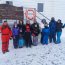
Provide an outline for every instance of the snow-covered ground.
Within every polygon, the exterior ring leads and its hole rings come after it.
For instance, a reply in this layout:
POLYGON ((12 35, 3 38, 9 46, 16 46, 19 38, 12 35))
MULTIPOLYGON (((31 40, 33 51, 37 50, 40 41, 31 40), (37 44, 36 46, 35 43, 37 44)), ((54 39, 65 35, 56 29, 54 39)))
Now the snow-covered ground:
POLYGON ((49 43, 48 45, 43 45, 39 44, 38 46, 32 46, 32 48, 27 48, 25 47, 21 49, 16 49, 16 51, 13 47, 12 40, 10 41, 9 50, 11 51, 5 54, 2 53, 1 48, 1 42, 0 45, 0 65, 65 65, 65 39, 64 35, 65 31, 64 29, 61 39, 62 39, 62 43, 60 44, 49 43))

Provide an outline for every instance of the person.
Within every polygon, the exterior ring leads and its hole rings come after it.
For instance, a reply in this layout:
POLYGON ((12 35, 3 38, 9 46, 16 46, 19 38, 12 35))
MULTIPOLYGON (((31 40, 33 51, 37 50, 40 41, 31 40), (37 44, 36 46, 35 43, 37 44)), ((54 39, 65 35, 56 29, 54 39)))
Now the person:
POLYGON ((47 23, 46 20, 47 19, 42 19, 40 26, 41 28, 41 38, 40 42, 42 43, 43 36, 42 35, 42 29, 43 29, 45 24, 47 23))
POLYGON ((31 26, 33 39, 33 45, 36 46, 38 45, 38 36, 40 32, 40 28, 38 23, 36 22, 38 21, 34 21, 34 22, 31 26))
POLYGON ((50 32, 50 30, 47 23, 46 24, 45 22, 44 27, 42 30, 42 44, 45 45, 45 44, 48 45, 48 40, 50 32))
POLYGON ((46 19, 42 19, 41 23, 42 22, 44 24, 46 24, 46 22, 47 24, 46 19))
POLYGON ((2 45, 2 52, 5 53, 10 51, 8 49, 9 45, 9 39, 12 38, 12 33, 11 29, 8 24, 7 21, 4 21, 4 22, 1 28, 1 33, 2 45))
POLYGON ((26 24, 25 28, 26 28, 24 36, 25 40, 25 44, 27 48, 30 47, 31 49, 32 42, 31 31, 31 27, 29 19, 28 21, 27 19, 26 24))
POLYGON ((25 42, 22 34, 20 32, 19 35, 19 39, 18 46, 19 48, 23 48, 25 44, 25 42))
POLYGON ((20 20, 18 25, 19 31, 23 36, 24 38, 25 26, 23 22, 23 21, 20 20))
POLYGON ((56 22, 56 27, 57 39, 56 43, 59 44, 57 43, 61 43, 61 39, 60 39, 62 32, 62 28, 64 28, 64 26, 60 19, 56 22))
POLYGON ((17 25, 17 22, 14 22, 13 29, 12 28, 13 38, 13 44, 15 49, 19 48, 18 47, 19 35, 19 29, 17 25))
POLYGON ((54 17, 52 17, 50 23, 49 22, 50 33, 49 40, 51 44, 53 40, 54 43, 56 43, 56 22, 54 17))
POLYGON ((25 41, 24 37, 25 29, 25 24, 24 26, 23 21, 19 21, 18 27, 19 29, 19 45, 18 43, 19 48, 22 48, 23 47, 25 42, 23 41, 25 41))

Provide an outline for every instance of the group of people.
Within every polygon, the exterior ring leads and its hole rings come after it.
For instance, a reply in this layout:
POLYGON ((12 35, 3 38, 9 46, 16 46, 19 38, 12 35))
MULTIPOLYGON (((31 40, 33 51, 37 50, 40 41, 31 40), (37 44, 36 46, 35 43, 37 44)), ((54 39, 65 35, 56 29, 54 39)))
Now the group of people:
POLYGON ((30 23, 30 22, 31 21, 27 20, 25 26, 23 22, 24 21, 19 21, 19 23, 15 22, 14 23, 13 27, 11 29, 9 26, 7 22, 8 21, 4 21, 3 25, 1 27, 1 31, 2 45, 2 52, 4 53, 9 52, 8 47, 9 43, 9 39, 13 39, 13 45, 15 49, 24 47, 25 45, 28 49, 28 47, 31 47, 31 45, 35 45, 35 47, 38 43, 38 36, 40 32, 40 28, 38 23, 35 21, 34 22, 31 26, 30 23), (32 37, 32 36, 33 36, 34 37, 32 37), (32 39, 33 38, 33 41, 32 39))
POLYGON ((63 28, 65 27, 65 23, 64 25, 59 18, 58 21, 55 21, 55 19, 56 18, 52 17, 50 22, 49 23, 48 25, 45 19, 44 22, 42 19, 42 21, 44 25, 44 28, 42 28, 41 37, 41 43, 44 44, 48 44, 48 40, 49 38, 49 42, 52 43, 52 42, 56 44, 61 43, 61 39, 62 29, 63 28))
POLYGON ((9 52, 8 48, 9 44, 9 39, 13 39, 13 45, 15 49, 24 47, 25 45, 28 49, 29 46, 31 48, 32 45, 37 46, 39 42, 38 43, 38 38, 40 37, 38 37, 41 32, 41 42, 44 46, 46 44, 47 46, 48 42, 52 43, 53 42, 56 44, 61 43, 61 39, 60 39, 62 32, 62 28, 64 28, 65 26, 65 24, 63 25, 60 19, 56 22, 54 18, 55 17, 52 17, 50 23, 49 21, 49 25, 46 21, 47 20, 42 20, 42 22, 44 26, 41 31, 40 28, 40 27, 36 20, 34 20, 33 25, 32 23, 31 25, 29 20, 27 20, 25 26, 23 22, 24 21, 19 21, 19 23, 15 22, 14 23, 13 27, 11 29, 9 26, 7 22, 8 21, 4 21, 4 22, 1 27, 1 31, 2 45, 2 52, 4 53, 9 52))

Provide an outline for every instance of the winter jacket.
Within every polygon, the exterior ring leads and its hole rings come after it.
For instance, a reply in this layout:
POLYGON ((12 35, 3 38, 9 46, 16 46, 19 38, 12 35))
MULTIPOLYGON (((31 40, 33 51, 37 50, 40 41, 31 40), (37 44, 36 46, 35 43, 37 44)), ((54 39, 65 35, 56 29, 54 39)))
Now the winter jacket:
POLYGON ((49 36, 50 32, 49 26, 48 28, 46 25, 46 27, 42 29, 42 35, 45 36, 49 36))
POLYGON ((31 25, 32 33, 33 34, 36 36, 38 36, 40 32, 39 24, 38 23, 34 23, 31 25))
POLYGON ((14 26, 12 30, 13 36, 19 35, 19 28, 17 27, 15 28, 14 26))
POLYGON ((24 35, 25 29, 25 25, 23 24, 18 24, 19 31, 19 35, 20 34, 24 35))
POLYGON ((25 28, 26 28, 24 35, 25 39, 28 40, 31 38, 31 28, 30 24, 26 24, 25 28))
POLYGON ((12 32, 9 26, 8 25, 6 26, 2 25, 1 30, 2 36, 1 34, 2 42, 8 42, 11 36, 12 36, 12 32))
POLYGON ((50 32, 49 26, 48 28, 46 25, 46 27, 42 29, 42 38, 41 43, 44 44, 48 44, 48 40, 50 32))
POLYGON ((62 23, 58 23, 57 21, 56 26, 56 32, 62 32, 62 28, 64 28, 63 24, 62 23))
POLYGON ((55 34, 56 32, 56 21, 55 20, 51 20, 51 22, 49 24, 50 32, 51 34, 55 34))
POLYGON ((31 25, 30 24, 26 24, 25 29, 25 31, 27 31, 31 32, 31 25))

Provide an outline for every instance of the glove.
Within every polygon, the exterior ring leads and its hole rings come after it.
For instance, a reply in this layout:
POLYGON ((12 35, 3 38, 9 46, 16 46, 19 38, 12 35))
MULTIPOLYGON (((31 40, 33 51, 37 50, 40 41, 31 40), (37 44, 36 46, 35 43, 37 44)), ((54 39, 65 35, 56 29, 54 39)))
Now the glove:
POLYGON ((64 26, 65 28, 65 23, 64 26))
POLYGON ((10 37, 10 40, 12 40, 12 37, 10 37))

